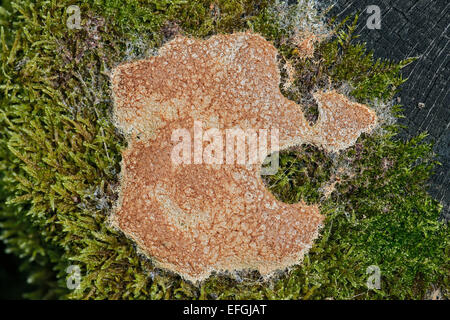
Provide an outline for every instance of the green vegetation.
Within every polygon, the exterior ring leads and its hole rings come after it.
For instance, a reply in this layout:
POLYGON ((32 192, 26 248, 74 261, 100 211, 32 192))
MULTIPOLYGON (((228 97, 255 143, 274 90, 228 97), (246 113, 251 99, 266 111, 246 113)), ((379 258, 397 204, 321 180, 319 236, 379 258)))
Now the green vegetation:
MULTIPOLYGON (((320 237, 302 264, 265 282, 255 272, 213 276, 199 286, 195 286, 170 273, 153 268, 151 262, 139 256, 132 242, 106 225, 107 216, 117 196, 116 191, 123 140, 110 122, 111 96, 109 85, 109 71, 120 62, 149 54, 177 31, 198 37, 249 29, 262 34, 279 48, 283 62, 287 61, 295 68, 295 81, 286 96, 301 103, 311 101, 310 91, 316 88, 350 86, 353 98, 372 106, 381 116, 387 112, 381 106, 388 103, 403 80, 398 72, 410 60, 397 63, 376 60, 352 36, 355 24, 345 21, 336 28, 335 36, 317 46, 314 59, 300 59, 290 38, 292 32, 279 17, 272 0, 226 0, 210 1, 126 0, 44 1, 15 0, 3 1, 0 10, 1 41, 0 60, 0 236, 10 252, 20 257, 30 286, 27 298, 106 298, 113 299, 250 298, 333 299, 423 298, 434 285, 448 296, 449 280, 449 228, 437 221, 441 206, 426 193, 426 182, 435 165, 430 145, 424 142, 424 134, 406 142, 397 141, 394 136, 400 127, 388 123, 374 135, 361 137, 356 145, 339 155, 328 155, 313 146, 304 146, 282 153, 280 172, 266 181, 276 196, 286 202, 306 201, 321 204, 322 212, 328 216, 320 237), (78 264, 81 268, 81 287, 70 292, 66 285, 66 267, 78 264), (79 4, 82 20, 81 29, 66 28, 67 6, 79 4), (380 290, 368 290, 366 268, 371 265, 379 266, 382 274, 380 290), (333 189, 329 181, 336 182, 333 189)), ((401 106, 391 106, 389 113, 400 116, 401 106)), ((314 119, 314 109, 312 102, 305 104, 314 119)))

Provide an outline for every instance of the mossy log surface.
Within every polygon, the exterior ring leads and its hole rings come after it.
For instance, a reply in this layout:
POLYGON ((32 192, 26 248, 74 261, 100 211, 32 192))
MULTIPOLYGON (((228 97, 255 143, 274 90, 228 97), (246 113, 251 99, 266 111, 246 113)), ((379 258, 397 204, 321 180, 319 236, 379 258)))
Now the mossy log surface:
MULTIPOLYGON (((411 55, 423 53, 429 48, 430 64, 417 71, 429 58, 400 60, 411 52, 407 49, 370 52, 355 34, 358 19, 340 14, 336 23, 322 24, 311 1, 301 1, 301 5, 289 7, 276 0, 83 0, 2 0, 0 10, 0 235, 8 253, 20 257, 22 274, 27 278, 26 298, 44 299, 408 299, 424 299, 437 290, 445 297, 449 295, 450 230, 438 220, 442 210, 439 202, 428 194, 428 181, 437 164, 432 145, 422 129, 429 128, 439 147, 446 138, 434 121, 446 121, 446 109, 438 108, 449 96, 439 86, 447 69, 445 49, 432 31, 425 39, 425 48, 419 40, 411 55), (111 121, 112 101, 109 72, 121 63, 152 55, 177 33, 200 38, 246 30, 258 33, 275 46, 279 53, 282 82, 280 88, 285 97, 301 105, 308 122, 317 121, 317 106, 312 98, 315 91, 332 88, 373 109, 380 120, 380 127, 371 134, 363 134, 353 146, 336 155, 310 145, 297 146, 280 154, 280 171, 264 180, 275 197, 287 203, 320 204, 321 212, 326 217, 319 237, 301 264, 283 271, 266 282, 256 271, 213 275, 197 286, 175 274, 159 268, 139 253, 134 243, 106 222, 116 201, 122 149, 126 148, 125 139, 111 121), (317 33, 324 37, 306 59, 299 54, 298 34, 304 31, 317 33), (411 121, 426 119, 424 123, 403 132, 416 133, 398 140, 399 127, 394 120, 402 117, 402 107, 411 121), (67 29, 68 7, 78 3, 81 13, 81 28, 67 29), (369 291, 367 268, 377 265, 381 271, 381 288, 369 291), (68 286, 74 278, 67 271, 72 265, 80 268, 79 286, 68 286), (392 103, 402 84, 409 94, 401 93, 402 103, 392 103), (424 110, 415 110, 418 99, 428 99, 424 110), (439 72, 427 69, 441 66, 439 72), (406 84, 405 73, 411 76, 406 84)), ((409 13, 431 10, 448 12, 448 6, 440 10, 419 0, 409 13)), ((445 20, 417 17, 410 21, 420 20, 428 30, 445 20)), ((353 12, 350 1, 340 9, 353 12)), ((387 43, 404 43, 395 38, 387 43)), ((399 10, 391 9, 389 14, 397 14, 399 10)))
POLYGON ((399 134, 403 139, 409 138, 423 131, 427 131, 430 135, 429 139, 435 141, 434 148, 441 165, 436 168, 436 172, 430 180, 430 193, 444 205, 442 216, 449 220, 450 216, 450 92, 449 88, 450 70, 450 17, 450 2, 442 0, 433 1, 423 0, 404 0, 400 1, 382 0, 378 1, 364 0, 337 0, 335 6, 330 12, 330 16, 344 17, 360 12, 361 16, 356 33, 360 35, 360 40, 367 43, 367 48, 374 51, 375 57, 388 57, 394 60, 401 60, 415 55, 420 58, 416 61, 402 70, 403 74, 408 80, 397 95, 404 106, 405 118, 399 121, 407 127, 399 134), (366 7, 375 4, 380 7, 382 21, 380 30, 375 29, 371 30, 366 27, 366 20, 370 15, 365 11, 366 7))

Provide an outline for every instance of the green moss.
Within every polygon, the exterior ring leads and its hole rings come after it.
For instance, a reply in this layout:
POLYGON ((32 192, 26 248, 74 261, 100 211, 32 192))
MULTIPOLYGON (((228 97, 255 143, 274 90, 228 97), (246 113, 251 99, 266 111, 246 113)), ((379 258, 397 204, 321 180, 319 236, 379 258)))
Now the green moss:
POLYGON ((280 201, 287 203, 296 203, 302 200, 308 203, 318 203, 324 197, 324 193, 320 189, 330 180, 331 176, 332 161, 324 152, 316 147, 309 145, 302 145, 280 153, 280 166, 276 174, 264 177, 266 185, 280 201))
MULTIPOLYGON (((386 100, 392 97, 396 93, 399 86, 405 81, 400 74, 400 70, 407 65, 415 60, 415 58, 409 58, 398 63, 379 59, 375 61, 372 52, 367 52, 364 44, 360 43, 353 43, 359 37, 353 34, 357 24, 358 15, 356 16, 351 24, 346 27, 347 31, 342 28, 337 32, 335 40, 324 44, 324 66, 331 69, 328 73, 335 81, 347 81, 354 87, 350 94, 355 98, 363 102, 367 102, 376 99, 381 99, 386 100)), ((345 24, 348 18, 341 23, 345 24)))
MULTIPOLYGON (((426 193, 426 182, 435 164, 430 145, 423 142, 424 134, 407 142, 395 141, 394 136, 399 127, 391 126, 374 135, 361 137, 356 145, 340 155, 329 155, 309 145, 282 154, 280 173, 267 181, 270 188, 282 201, 319 203, 327 218, 320 237, 302 264, 264 283, 256 272, 212 276, 198 288, 176 276, 154 268, 151 263, 137 254, 134 245, 121 234, 109 228, 105 222, 115 200, 121 150, 125 143, 110 122, 111 100, 108 72, 120 62, 144 55, 164 42, 170 35, 167 25, 177 25, 185 34, 203 37, 216 33, 250 29, 273 41, 280 51, 282 61, 288 61, 294 66, 296 79, 291 90, 285 90, 285 95, 296 101, 310 101, 309 92, 315 88, 351 86, 353 98, 378 108, 375 98, 387 103, 403 80, 398 72, 409 60, 398 63, 376 60, 352 37, 353 25, 337 27, 336 37, 319 45, 313 59, 299 59, 288 37, 293 31, 286 28, 271 8, 274 1, 171 1, 159 0, 137 1, 83 1, 80 6, 82 13, 82 30, 68 30, 65 25, 67 7, 75 1, 39 1, 17 0, 2 2, 0 13, 1 36, 0 69, 0 142, 1 194, 0 215, 1 237, 10 251, 23 259, 23 268, 33 286, 27 297, 40 298, 180 299, 185 298, 310 298, 422 298, 433 283, 448 293, 449 230, 437 221, 441 206, 426 193), (382 273, 381 290, 366 290, 366 267, 378 264, 382 273), (66 286, 66 268, 72 264, 80 265, 82 275, 80 288, 71 292, 66 286), (322 189, 330 178, 336 182, 334 191, 327 198, 322 189)), ((393 106, 392 111, 398 114, 400 106, 393 106)), ((314 113, 314 104, 306 106, 314 113)))

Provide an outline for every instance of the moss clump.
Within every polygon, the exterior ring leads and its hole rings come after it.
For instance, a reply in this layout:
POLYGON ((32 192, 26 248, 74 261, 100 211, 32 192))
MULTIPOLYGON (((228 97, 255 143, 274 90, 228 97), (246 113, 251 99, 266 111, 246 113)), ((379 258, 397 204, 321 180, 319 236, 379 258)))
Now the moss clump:
MULTIPOLYGON (((279 3, 275 1, 172 1, 158 0, 136 1, 80 1, 82 29, 66 29, 67 9, 75 1, 40 1, 16 0, 2 2, 0 13, 1 37, 0 66, 0 167, 2 172, 0 183, 0 215, 1 237, 10 251, 22 258, 24 269, 32 286, 27 298, 108 298, 112 299, 233 298, 336 298, 423 298, 433 283, 448 294, 449 228, 437 222, 441 206, 426 193, 426 182, 435 164, 430 145, 423 142, 425 134, 406 142, 394 140, 399 126, 386 124, 377 134, 361 137, 355 146, 338 155, 329 155, 311 147, 289 151, 281 157, 283 166, 277 180, 271 180, 271 189, 281 199, 293 203, 301 198, 311 203, 319 202, 327 219, 320 238, 302 264, 268 282, 262 282, 258 274, 214 275, 197 288, 174 275, 153 268, 151 262, 139 257, 133 244, 104 223, 116 197, 115 191, 123 141, 110 122, 111 96, 109 85, 109 70, 120 62, 150 53, 170 37, 167 26, 175 26, 186 34, 202 37, 217 33, 249 29, 262 34, 279 48, 281 61, 288 61, 295 70, 295 82, 284 94, 300 103, 310 101, 309 92, 316 87, 348 89, 353 97, 380 112, 380 102, 388 103, 403 80, 398 72, 410 60, 397 63, 375 60, 352 36, 355 23, 338 25, 334 37, 317 46, 314 59, 297 58, 294 44, 288 40, 295 26, 287 27, 274 9, 279 3), (66 287, 66 267, 78 264, 81 268, 81 287, 72 291, 66 287), (377 264, 381 270, 381 290, 367 290, 366 267, 377 264), (321 191, 330 180, 336 182, 328 195, 321 191)), ((401 106, 392 106, 390 110, 398 116, 401 106)), ((315 107, 309 104, 312 115, 315 107)))
POLYGON ((276 175, 264 176, 264 181, 266 185, 280 201, 287 203, 296 203, 302 200, 309 204, 314 203, 319 203, 324 194, 320 190, 331 177, 332 161, 323 151, 311 145, 302 145, 280 153, 280 166, 276 175))

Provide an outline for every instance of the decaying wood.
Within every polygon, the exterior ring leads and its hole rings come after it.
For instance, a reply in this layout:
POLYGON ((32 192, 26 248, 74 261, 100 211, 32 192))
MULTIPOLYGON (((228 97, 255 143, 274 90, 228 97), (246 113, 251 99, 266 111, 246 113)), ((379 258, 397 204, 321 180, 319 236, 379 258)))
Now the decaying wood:
POLYGON ((356 31, 360 41, 367 43, 367 49, 373 51, 375 58, 390 59, 396 62, 409 57, 418 57, 418 60, 406 67, 403 71, 403 76, 409 80, 403 85, 398 95, 399 101, 404 107, 405 118, 398 120, 406 127, 399 136, 403 138, 411 138, 424 131, 429 132, 429 140, 435 141, 434 150, 438 155, 438 159, 441 165, 436 168, 436 172, 431 179, 429 190, 432 196, 443 204, 442 217, 450 221, 450 94, 449 86, 450 72, 450 53, 448 49, 450 44, 449 29, 450 3, 446 1, 408 0, 397 1, 381 0, 377 1, 369 0, 328 0, 322 2, 325 7, 333 3, 334 7, 329 14, 330 17, 336 16, 338 21, 346 17, 360 13, 358 26, 356 31), (365 11, 368 5, 379 5, 381 13, 381 29, 370 29, 366 27, 366 22, 370 15, 365 11))

